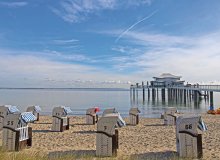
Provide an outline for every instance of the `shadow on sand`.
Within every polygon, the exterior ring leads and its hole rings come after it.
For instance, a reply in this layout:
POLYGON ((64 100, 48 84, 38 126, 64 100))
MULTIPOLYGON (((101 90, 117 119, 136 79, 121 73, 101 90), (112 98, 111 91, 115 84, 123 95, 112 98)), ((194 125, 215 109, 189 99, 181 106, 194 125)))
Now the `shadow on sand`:
POLYGON ((156 126, 154 127, 159 126, 157 127, 162 126, 166 126, 163 124, 145 124, 147 125, 143 125, 147 127, 153 126, 151 127, 156 126))
POLYGON ((131 155, 130 159, 131 157, 131 159, 140 160, 145 160, 143 159, 152 160, 160 160, 158 159, 165 160, 175 160, 179 159, 178 156, 177 152, 173 151, 168 151, 164 152, 150 152, 141 154, 137 154, 131 155))
POLYGON ((51 152, 48 154, 48 158, 51 159, 62 158, 67 157, 67 158, 69 157, 77 159, 83 159, 83 157, 94 157, 95 155, 95 150, 72 150, 68 151, 59 151, 51 152))
POLYGON ((36 123, 32 123, 35 124, 53 124, 49 122, 34 122, 36 123))
POLYGON ((95 134, 97 132, 95 131, 78 131, 73 133, 87 134, 95 134))
POLYGON ((34 130, 31 132, 38 133, 44 133, 53 132, 50 130, 34 130))

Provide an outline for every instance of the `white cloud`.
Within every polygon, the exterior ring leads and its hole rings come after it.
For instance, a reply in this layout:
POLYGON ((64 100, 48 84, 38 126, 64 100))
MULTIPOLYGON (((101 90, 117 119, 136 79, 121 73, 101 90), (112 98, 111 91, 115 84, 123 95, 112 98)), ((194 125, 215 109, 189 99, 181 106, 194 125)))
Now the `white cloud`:
POLYGON ((1 77, 0 81, 1 87, 129 87, 130 82, 128 77, 107 72, 103 70, 91 66, 76 64, 71 64, 60 62, 58 62, 38 57, 31 55, 12 55, 2 54, 2 51, 0 51, 0 71, 1 77))
POLYGON ((15 8, 22 7, 28 5, 28 2, 22 1, 18 2, 0 2, 0 6, 5 6, 11 8, 15 8))
POLYGON ((88 16, 90 14, 104 10, 110 10, 117 9, 121 7, 126 7, 144 5, 150 5, 152 0, 143 0, 135 1, 135 2, 131 0, 127 1, 113 0, 65 0, 60 3, 61 7, 59 8, 52 8, 52 10, 55 14, 59 16, 64 20, 68 22, 73 23, 80 22, 86 19, 88 16))
POLYGON ((219 59, 220 61, 220 47, 218 42, 220 41, 220 32, 217 32, 201 36, 193 37, 173 36, 162 34, 155 34, 132 32, 130 31, 124 35, 124 39, 130 41, 133 47, 138 44, 138 47, 142 46, 142 54, 138 50, 137 54, 132 54, 121 56, 117 56, 112 58, 113 61, 115 61, 115 68, 119 68, 122 70, 127 70, 136 69, 136 76, 143 77, 152 77, 160 74, 164 72, 166 73, 168 72, 179 75, 182 75, 185 80, 191 82, 211 81, 213 80, 220 79, 220 75, 218 69, 220 66, 219 59))

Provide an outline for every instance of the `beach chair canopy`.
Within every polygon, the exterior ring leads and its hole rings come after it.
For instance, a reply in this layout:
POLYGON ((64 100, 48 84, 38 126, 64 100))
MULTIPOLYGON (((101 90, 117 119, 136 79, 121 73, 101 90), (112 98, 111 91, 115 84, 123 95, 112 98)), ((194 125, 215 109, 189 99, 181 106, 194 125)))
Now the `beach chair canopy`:
POLYGON ((169 108, 165 108, 166 115, 167 114, 171 114, 178 113, 177 109, 174 107, 167 107, 169 108))
POLYGON ((39 113, 41 110, 40 106, 30 106, 27 108, 27 112, 31 112, 35 111, 35 112, 39 113))
POLYGON ((69 108, 71 107, 60 106, 59 107, 55 107, 52 112, 52 115, 56 117, 63 117, 68 116, 66 115, 70 113, 73 111, 69 108))
POLYGON ((92 108, 88 108, 86 112, 86 114, 93 115, 95 115, 97 111, 98 113, 100 111, 99 107, 94 107, 92 108))
POLYGON ((7 115, 4 121, 4 126, 2 127, 5 127, 15 129, 22 127, 28 126, 27 125, 28 122, 32 122, 37 119, 36 118, 31 112, 22 112, 24 113, 15 114, 11 114, 7 115))
POLYGON ((70 107, 61 106, 63 107, 61 108, 63 108, 65 113, 67 114, 72 113, 72 111, 70 107))
POLYGON ((41 111, 41 107, 39 106, 34 106, 34 110, 37 112, 40 112, 41 111))
POLYGON ((103 112, 102 116, 107 115, 105 114, 118 113, 116 109, 114 108, 108 108, 110 109, 105 109, 103 112))
POLYGON ((180 130, 189 130, 189 132, 197 132, 197 128, 198 129, 201 131, 205 131, 207 130, 207 126, 206 125, 202 119, 201 116, 195 115, 183 115, 185 116, 181 116, 177 118, 177 129, 180 130), (191 124, 191 126, 188 126, 184 124, 191 124), (195 131, 191 131, 192 128, 195 131))
POLYGON ((121 117, 120 113, 116 113, 118 114, 118 118, 117 125, 120 127, 126 126, 126 124, 122 117, 121 117))
POLYGON ((36 118, 31 112, 25 112, 21 113, 21 118, 24 122, 28 123, 31 122, 35 122, 33 121, 37 120, 37 116, 36 118))
POLYGON ((19 113, 20 112, 16 106, 9 105, 5 105, 6 108, 7 106, 9 113, 19 113))
POLYGON ((137 107, 134 107, 129 110, 129 114, 137 115, 141 112, 140 111, 137 107))

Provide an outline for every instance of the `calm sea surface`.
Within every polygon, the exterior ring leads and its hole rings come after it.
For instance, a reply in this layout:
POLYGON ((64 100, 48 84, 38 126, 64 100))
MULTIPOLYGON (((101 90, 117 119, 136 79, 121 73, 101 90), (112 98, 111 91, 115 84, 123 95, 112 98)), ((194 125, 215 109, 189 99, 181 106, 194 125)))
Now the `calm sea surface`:
MULTIPOLYGON (((144 103, 143 100, 142 91, 138 91, 138 96, 135 96, 135 101, 133 100, 134 96, 130 96, 130 91, 125 89, 0 89, 0 105, 9 104, 18 106, 20 111, 25 111, 28 105, 37 105, 41 106, 42 110, 42 114, 50 115, 53 107, 61 105, 68 106, 73 110, 73 115, 84 115, 87 108, 95 106, 99 106, 102 111, 107 108, 115 107, 122 115, 127 116, 129 110, 131 106, 138 106, 141 111, 141 116, 148 117, 160 117, 160 115, 163 111, 165 107, 176 107, 182 112, 186 112, 201 113, 206 112, 209 107, 209 101, 203 98, 199 103, 195 103, 189 100, 185 103, 180 101, 167 101, 167 93, 165 102, 161 100, 161 92, 158 92, 158 96, 153 102, 151 96, 148 100, 147 91, 146 96, 144 103)), ((220 93, 214 93, 214 105, 216 108, 220 107, 220 93)))

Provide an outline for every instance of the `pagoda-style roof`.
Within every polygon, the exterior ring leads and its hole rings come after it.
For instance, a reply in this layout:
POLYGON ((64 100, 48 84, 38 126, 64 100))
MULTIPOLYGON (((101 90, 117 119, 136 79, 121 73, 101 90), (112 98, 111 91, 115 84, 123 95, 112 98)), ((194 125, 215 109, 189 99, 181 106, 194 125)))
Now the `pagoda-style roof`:
POLYGON ((171 78, 180 79, 182 77, 180 76, 176 76, 169 73, 165 73, 161 74, 161 75, 157 77, 153 77, 153 78, 158 79, 167 78, 171 78))

